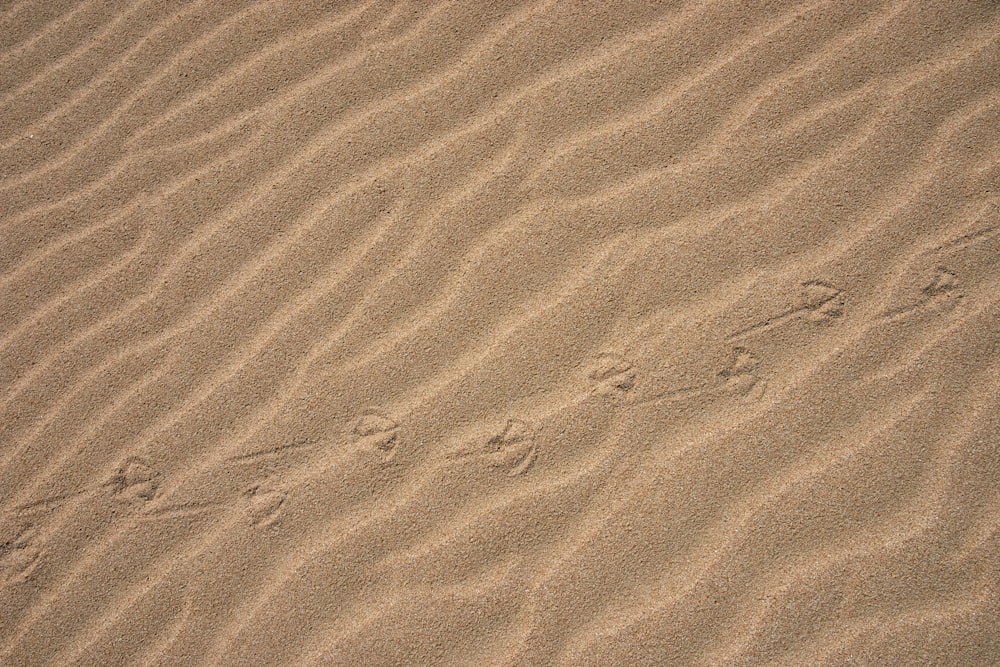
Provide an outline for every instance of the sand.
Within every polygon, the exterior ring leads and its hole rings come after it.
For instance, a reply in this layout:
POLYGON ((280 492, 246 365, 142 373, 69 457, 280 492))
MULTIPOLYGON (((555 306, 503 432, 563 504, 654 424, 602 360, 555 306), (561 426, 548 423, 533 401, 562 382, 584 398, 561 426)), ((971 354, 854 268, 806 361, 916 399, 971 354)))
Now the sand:
POLYGON ((436 2, 6 0, 0 16, 0 665, 1000 665, 1000 4, 994 1, 436 2))

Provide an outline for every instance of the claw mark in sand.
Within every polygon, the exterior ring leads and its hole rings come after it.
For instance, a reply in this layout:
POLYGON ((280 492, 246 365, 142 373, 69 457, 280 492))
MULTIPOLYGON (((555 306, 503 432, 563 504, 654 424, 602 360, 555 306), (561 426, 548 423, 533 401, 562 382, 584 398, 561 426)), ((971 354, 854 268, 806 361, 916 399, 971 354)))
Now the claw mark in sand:
POLYGON ((734 333, 730 336, 728 340, 736 340, 752 334, 769 330, 781 325, 791 320, 802 317, 814 322, 826 321, 842 316, 845 303, 845 298, 842 290, 822 281, 810 280, 801 284, 802 291, 800 299, 800 305, 768 319, 734 333))
POLYGON ((516 476, 525 474, 532 466, 537 457, 537 449, 534 443, 534 430, 531 425, 521 419, 509 419, 501 432, 490 438, 487 442, 487 455, 490 465, 507 469, 508 476, 516 476))
POLYGON ((601 353, 588 368, 587 377, 596 384, 592 393, 604 396, 622 394, 631 390, 635 384, 635 372, 631 363, 620 356, 612 353, 601 353))
POLYGON ((371 411, 362 415, 355 424, 354 433, 360 438, 364 440, 381 452, 385 461, 389 461, 395 455, 398 437, 398 423, 380 412, 371 411))

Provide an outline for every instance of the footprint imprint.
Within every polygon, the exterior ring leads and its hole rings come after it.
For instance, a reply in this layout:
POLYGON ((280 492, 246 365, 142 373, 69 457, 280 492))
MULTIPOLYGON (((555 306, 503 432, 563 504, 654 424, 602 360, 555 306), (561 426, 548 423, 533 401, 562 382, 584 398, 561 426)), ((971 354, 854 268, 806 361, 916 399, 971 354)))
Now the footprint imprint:
POLYGON ((29 545, 24 547, 15 549, 0 558, 0 580, 6 584, 24 581, 29 578, 40 562, 41 558, 41 551, 29 545))
POLYGON ((801 283, 800 305, 746 328, 740 330, 728 336, 730 341, 741 339, 751 334, 767 331, 782 325, 794 319, 803 318, 813 322, 819 322, 830 321, 843 315, 846 299, 842 290, 826 282, 815 280, 811 280, 801 283))
POLYGON ((263 490, 257 485, 247 490, 245 494, 248 500, 248 513, 253 526, 264 527, 271 526, 279 519, 282 508, 286 501, 288 496, 287 492, 282 490, 263 490))
POLYGON ((634 387, 636 374, 631 363, 619 355, 612 353, 602 353, 592 362, 587 371, 587 377, 595 383, 593 393, 604 396, 620 394, 630 391, 634 387))
POLYGON ((929 277, 925 285, 921 288, 919 297, 908 305, 889 310, 883 313, 883 318, 890 319, 899 318, 939 302, 956 298, 961 298, 962 294, 957 290, 958 280, 955 274, 944 267, 938 265, 929 277))
POLYGON ((845 302, 843 291, 823 281, 810 280, 802 283, 802 308, 810 320, 817 321, 840 317, 843 313, 845 302))
POLYGON ((942 267, 937 267, 931 281, 920 291, 929 299, 952 292, 957 287, 957 279, 955 274, 942 267))
POLYGON ((356 422, 353 430, 356 435, 363 439, 367 439, 370 444, 383 454, 383 458, 386 462, 391 459, 395 453, 398 437, 398 425, 396 421, 377 411, 371 411, 362 415, 356 422))
POLYGON ((139 457, 129 457, 125 462, 116 472, 108 484, 112 489, 114 495, 126 494, 148 502, 153 499, 162 481, 162 474, 151 467, 139 457))
POLYGON ((534 430, 531 425, 523 420, 511 418, 507 421, 502 431, 490 438, 487 442, 487 457, 491 466, 507 469, 508 476, 517 476, 525 474, 531 467, 537 458, 537 449, 534 443, 534 430))
POLYGON ((9 534, 1 538, 0 545, 0 581, 4 584, 13 583, 26 580, 40 562, 41 551, 32 544, 36 536, 35 526, 28 524, 18 527, 9 534))
POLYGON ((758 399, 763 393, 765 385, 757 373, 760 362, 759 358, 747 348, 741 346, 733 349, 727 364, 718 374, 725 384, 736 393, 743 396, 752 396, 758 399))

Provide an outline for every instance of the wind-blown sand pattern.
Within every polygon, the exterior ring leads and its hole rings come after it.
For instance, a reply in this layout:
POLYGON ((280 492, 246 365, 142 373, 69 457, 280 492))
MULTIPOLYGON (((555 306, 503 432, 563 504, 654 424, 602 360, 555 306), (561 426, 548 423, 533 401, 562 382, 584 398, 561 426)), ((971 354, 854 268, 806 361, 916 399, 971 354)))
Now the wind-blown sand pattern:
POLYGON ((0 665, 987 665, 1000 663, 1000 5, 994 1, 610 2, 40 1, 13 0, 0 9, 0 665))

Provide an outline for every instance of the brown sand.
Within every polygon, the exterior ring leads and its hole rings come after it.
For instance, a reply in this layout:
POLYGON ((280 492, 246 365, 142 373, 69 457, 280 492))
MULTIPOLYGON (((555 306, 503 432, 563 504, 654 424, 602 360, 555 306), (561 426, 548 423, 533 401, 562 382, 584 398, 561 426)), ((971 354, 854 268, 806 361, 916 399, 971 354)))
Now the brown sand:
POLYGON ((991 0, 922 2, 429 2, 13 0, 0 13, 0 665, 1000 665, 1000 3, 991 0))

